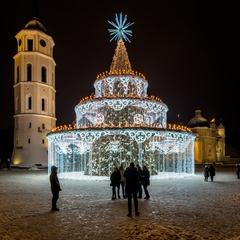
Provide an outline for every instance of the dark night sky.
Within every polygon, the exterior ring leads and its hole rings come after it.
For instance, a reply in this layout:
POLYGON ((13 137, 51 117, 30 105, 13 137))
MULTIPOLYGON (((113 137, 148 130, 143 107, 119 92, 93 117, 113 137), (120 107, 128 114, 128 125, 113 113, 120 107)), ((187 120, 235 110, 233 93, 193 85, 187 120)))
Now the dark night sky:
MULTIPOLYGON (((234 93, 233 75, 226 66, 226 62, 230 63, 231 59, 228 54, 233 46, 226 46, 226 36, 229 32, 229 23, 233 20, 226 16, 229 9, 223 2, 217 1, 132 1, 115 0, 101 1, 54 1, 40 0, 39 5, 39 15, 41 21, 55 41, 54 57, 57 64, 56 71, 56 96, 57 106, 56 113, 59 124, 72 122, 75 117, 74 107, 83 96, 88 95, 94 91, 93 84, 98 73, 109 69, 116 44, 115 42, 110 43, 107 28, 107 20, 113 20, 115 12, 127 13, 129 21, 134 21, 132 44, 126 44, 133 69, 137 70, 145 74, 149 82, 148 93, 160 96, 169 108, 168 116, 169 122, 176 121, 176 116, 180 112, 181 120, 185 123, 193 117, 195 108, 201 108, 204 116, 209 119, 215 117, 218 123, 220 119, 226 127, 227 141, 239 149, 240 143, 240 128, 237 121, 237 97, 234 93)), ((16 52, 17 46, 14 36, 33 17, 33 1, 7 1, 5 8, 1 7, 0 24, 1 29, 0 60, 0 130, 13 127, 13 57, 16 52)))

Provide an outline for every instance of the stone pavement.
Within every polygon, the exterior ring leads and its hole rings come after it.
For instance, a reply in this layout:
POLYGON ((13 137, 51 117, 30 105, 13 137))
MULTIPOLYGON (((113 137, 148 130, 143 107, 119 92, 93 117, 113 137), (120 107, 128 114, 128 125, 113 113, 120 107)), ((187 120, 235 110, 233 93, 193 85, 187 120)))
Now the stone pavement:
POLYGON ((109 181, 88 181, 60 179, 63 191, 60 193, 59 212, 50 212, 51 196, 50 187, 46 171, 11 170, 7 171, 0 170, 0 240, 36 240, 93 239, 99 240, 104 239, 110 240, 121 239, 192 239, 229 239, 240 240, 240 230, 239 226, 240 218, 240 180, 236 179, 234 169, 217 169, 216 182, 204 182, 201 172, 195 176, 177 179, 167 179, 153 180, 149 189, 151 196, 150 200, 139 200, 140 217, 127 218, 127 201, 123 199, 112 201, 109 181))

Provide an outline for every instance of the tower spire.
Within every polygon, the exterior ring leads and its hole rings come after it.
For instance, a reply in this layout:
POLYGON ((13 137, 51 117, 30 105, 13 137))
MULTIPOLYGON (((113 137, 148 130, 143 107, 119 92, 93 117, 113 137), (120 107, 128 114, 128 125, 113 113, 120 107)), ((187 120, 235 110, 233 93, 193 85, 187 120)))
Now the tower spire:
POLYGON ((132 70, 131 67, 130 61, 129 60, 127 51, 124 43, 122 39, 120 39, 117 43, 117 47, 116 47, 112 62, 110 67, 110 71, 119 70, 132 70))

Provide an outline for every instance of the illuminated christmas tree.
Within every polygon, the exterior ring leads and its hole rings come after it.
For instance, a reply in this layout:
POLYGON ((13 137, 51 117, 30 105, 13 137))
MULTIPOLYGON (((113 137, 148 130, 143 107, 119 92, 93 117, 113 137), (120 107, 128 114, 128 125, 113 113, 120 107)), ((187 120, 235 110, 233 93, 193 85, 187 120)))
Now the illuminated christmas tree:
POLYGON ((74 130, 72 127, 59 127, 51 132, 48 136, 49 144, 49 166, 56 164, 59 168, 60 176, 69 177, 85 175, 96 176, 109 176, 114 166, 120 166, 122 163, 126 168, 130 162, 135 162, 141 166, 146 165, 153 175, 166 173, 191 174, 194 172, 194 137, 190 130, 183 126, 178 126, 174 124, 167 126, 167 115, 168 107, 158 97, 148 96, 147 92, 148 82, 143 74, 136 71, 132 70, 127 51, 125 46, 124 41, 128 41, 133 32, 128 29, 133 23, 128 23, 126 15, 116 14, 115 22, 109 22, 114 28, 109 30, 112 40, 117 40, 117 46, 115 51, 110 69, 98 75, 94 83, 95 91, 95 95, 87 97, 81 100, 75 108, 76 116, 76 126, 74 130))
POLYGON ((131 66, 126 49, 126 48, 122 39, 120 39, 119 41, 118 39, 117 45, 110 69, 110 72, 119 71, 123 72, 124 71, 132 71, 131 66))

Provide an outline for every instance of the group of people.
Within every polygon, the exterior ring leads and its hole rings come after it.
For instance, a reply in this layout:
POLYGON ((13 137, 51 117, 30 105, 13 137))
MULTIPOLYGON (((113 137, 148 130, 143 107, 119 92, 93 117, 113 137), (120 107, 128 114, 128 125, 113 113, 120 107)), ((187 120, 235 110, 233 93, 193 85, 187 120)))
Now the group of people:
MULTIPOLYGON (((215 173, 216 175, 215 166, 214 168, 215 163, 209 165, 205 165, 204 170, 204 180, 207 181, 208 181, 209 176, 210 178, 210 180, 213 181, 214 179, 215 173)), ((236 163, 236 174, 238 179, 240 179, 240 162, 236 163)))
MULTIPOLYGON (((122 190, 122 197, 126 199, 127 195, 125 188, 126 188, 126 180, 125 171, 123 167, 123 165, 122 164, 119 168, 115 167, 110 177, 110 182, 111 180, 110 186, 112 186, 112 200, 115 200, 118 196, 119 200, 121 198, 120 193, 120 187, 122 190)), ((138 198, 142 198, 142 187, 143 187, 145 195, 145 199, 149 199, 150 197, 147 187, 150 185, 150 175, 149 171, 146 166, 143 166, 143 170, 137 163, 136 168, 138 174, 137 177, 137 184, 136 189, 138 197, 138 198)))
POLYGON ((143 166, 143 170, 138 164, 136 168, 133 162, 129 166, 125 171, 122 164, 119 168, 115 167, 110 177, 111 182, 109 186, 112 186, 112 200, 115 200, 117 197, 120 198, 120 188, 121 186, 123 198, 128 198, 128 212, 127 216, 130 217, 132 216, 132 197, 134 201, 135 216, 139 216, 138 205, 138 198, 142 198, 142 185, 144 190, 145 195, 145 199, 149 199, 150 197, 147 187, 150 185, 150 175, 149 171, 146 166, 143 166), (116 191, 117 188, 117 193, 116 191))
POLYGON ((215 173, 215 169, 214 164, 209 164, 211 165, 205 165, 204 172, 204 180, 207 181, 208 181, 209 175, 212 182, 214 179, 215 173))
MULTIPOLYGON (((125 190, 126 184, 126 176, 124 176, 125 171, 124 170, 123 166, 122 164, 119 168, 115 167, 114 170, 111 175, 110 178, 111 181, 110 186, 112 186, 112 200, 114 200, 118 197, 120 199, 120 189, 121 187, 122 191, 123 198, 126 198, 126 194, 127 195, 125 190), (117 196, 116 193, 116 188, 117 190, 117 196)), ((149 199, 150 197, 147 187, 150 185, 150 174, 146 166, 143 166, 143 170, 139 165, 136 165, 136 167, 138 174, 137 187, 136 187, 138 195, 138 198, 142 198, 142 185, 146 196, 145 195, 145 199, 149 199)))
MULTIPOLYGON (((142 185, 144 190, 145 195, 145 199, 149 199, 150 197, 147 187, 150 185, 150 175, 149 171, 145 165, 142 170, 138 164, 136 168, 135 165, 132 161, 129 166, 125 171, 122 164, 119 168, 115 167, 110 177, 112 189, 112 200, 115 200, 117 197, 120 198, 120 186, 122 190, 122 197, 128 199, 128 212, 127 216, 132 218, 132 197, 134 201, 134 205, 135 215, 139 217, 138 204, 138 198, 142 198, 142 185), (116 191, 117 188, 117 193, 116 191)), ((57 206, 57 201, 59 197, 59 193, 61 190, 60 184, 57 175, 57 167, 52 165, 51 169, 50 182, 51 186, 52 198, 52 211, 59 211, 59 208, 57 206)))

